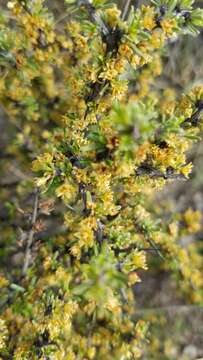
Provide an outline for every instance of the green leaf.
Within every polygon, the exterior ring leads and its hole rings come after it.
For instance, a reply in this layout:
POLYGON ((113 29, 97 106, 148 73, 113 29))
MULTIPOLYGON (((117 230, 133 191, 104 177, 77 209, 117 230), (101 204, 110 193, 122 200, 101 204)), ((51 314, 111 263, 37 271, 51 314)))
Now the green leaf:
POLYGON ((203 10, 201 9, 197 9, 193 11, 192 14, 192 24, 198 26, 203 27, 203 10))
POLYGON ((17 292, 24 293, 25 291, 25 289, 21 286, 17 284, 13 283, 10 285, 10 288, 16 291, 17 292))
POLYGON ((73 4, 77 2, 74 0, 65 0, 65 3, 68 4, 73 4))

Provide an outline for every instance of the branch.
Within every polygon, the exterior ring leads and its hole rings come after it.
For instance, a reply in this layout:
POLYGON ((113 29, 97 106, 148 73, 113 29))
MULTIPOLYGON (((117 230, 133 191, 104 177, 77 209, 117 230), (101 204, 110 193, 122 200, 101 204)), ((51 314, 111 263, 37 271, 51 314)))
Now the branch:
POLYGON ((32 16, 32 13, 28 7, 28 6, 25 1, 21 0, 18 0, 18 3, 21 5, 25 12, 32 16))
POLYGON ((154 312, 158 312, 156 313, 163 312, 176 313, 193 311, 195 310, 203 312, 203 308, 200 304, 200 306, 196 305, 184 305, 178 304, 176 305, 172 305, 162 306, 147 308, 137 308, 136 310, 136 314, 142 314, 154 312))
POLYGON ((119 255, 121 253, 129 253, 133 250, 144 251, 148 252, 147 251, 151 252, 150 251, 155 251, 156 253, 161 250, 160 249, 156 247, 151 245, 153 247, 149 248, 143 248, 137 247, 136 243, 129 246, 130 247, 124 248, 112 248, 112 250, 116 253, 114 254, 119 255))
POLYGON ((149 239, 147 239, 149 243, 157 254, 162 260, 165 260, 165 258, 158 247, 156 245, 152 240, 148 238, 149 239))
POLYGON ((125 20, 129 10, 129 8, 131 4, 131 0, 127 0, 123 8, 121 18, 123 20, 125 20))
POLYGON ((109 34, 109 30, 107 26, 97 13, 95 7, 91 4, 89 0, 79 0, 78 2, 78 6, 84 6, 87 10, 89 14, 90 18, 100 29, 103 34, 103 35, 107 36, 109 34))
POLYGON ((22 269, 23 275, 25 275, 27 270, 29 266, 31 253, 31 247, 32 245, 35 232, 34 227, 35 222, 36 224, 37 216, 38 207, 39 195, 39 191, 37 188, 35 191, 34 205, 32 217, 31 223, 31 227, 30 231, 28 235, 28 239, 26 248, 24 264, 23 265, 23 271, 22 269))

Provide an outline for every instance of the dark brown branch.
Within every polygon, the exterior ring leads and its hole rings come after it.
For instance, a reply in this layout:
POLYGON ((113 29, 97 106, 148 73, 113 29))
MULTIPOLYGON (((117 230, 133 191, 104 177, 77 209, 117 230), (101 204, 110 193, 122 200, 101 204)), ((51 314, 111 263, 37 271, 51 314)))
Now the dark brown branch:
POLYGON ((107 26, 97 13, 95 7, 91 4, 89 0, 79 0, 78 2, 78 6, 84 6, 86 9, 88 13, 90 18, 100 29, 103 35, 107 36, 109 33, 109 29, 107 26))
POLYGON ((137 168, 135 172, 136 176, 140 177, 141 176, 148 176, 151 178, 162 178, 168 180, 168 179, 183 180, 187 180, 187 178, 181 173, 177 173, 174 168, 170 166, 168 167, 167 168, 165 173, 161 172, 161 171, 145 161, 137 168))
POLYGON ((133 250, 144 251, 154 251, 156 252, 161 250, 159 248, 155 248, 155 246, 150 245, 153 247, 149 248, 143 248, 137 247, 136 243, 131 245, 129 247, 125 248, 112 248, 112 250, 116 253, 114 254, 119 255, 121 253, 129 253, 133 250))

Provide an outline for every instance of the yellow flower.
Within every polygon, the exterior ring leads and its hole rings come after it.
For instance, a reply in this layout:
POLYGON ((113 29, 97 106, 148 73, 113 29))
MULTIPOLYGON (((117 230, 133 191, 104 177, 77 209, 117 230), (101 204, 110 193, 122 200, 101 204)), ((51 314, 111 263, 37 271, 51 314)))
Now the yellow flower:
MULTIPOLYGON (((116 175, 120 177, 128 177, 134 173, 134 162, 132 161, 128 161, 128 163, 125 159, 124 161, 119 161, 117 165, 116 171, 116 175)), ((128 180, 131 182, 132 182, 132 179, 128 180)), ((128 183, 125 185, 128 186, 128 183)))
POLYGON ((132 262, 136 269, 141 268, 146 270, 148 268, 147 265, 146 260, 146 256, 144 252, 142 251, 135 250, 133 253, 132 258, 132 262))
POLYGON ((175 106, 175 102, 172 100, 163 100, 161 104, 162 112, 165 113, 165 114, 170 116, 174 114, 175 106))
POLYGON ((9 1, 7 4, 8 9, 13 9, 15 7, 15 3, 17 2, 9 1))
POLYGON ((83 246, 86 248, 92 247, 94 243, 94 233, 92 229, 87 227, 81 227, 81 225, 79 231, 74 235, 80 240, 79 243, 80 247, 84 247, 83 246))
POLYGON ((37 159, 33 161, 32 165, 32 169, 34 172, 43 171, 49 170, 51 168, 53 157, 53 155, 49 153, 44 153, 44 154, 40 156, 39 155, 37 159))
POLYGON ((152 33, 150 41, 154 49, 158 49, 162 47, 164 43, 165 39, 165 35, 161 29, 154 29, 152 33))
POLYGON ((112 7, 106 10, 105 12, 107 16, 108 22, 109 23, 111 27, 115 27, 119 22, 120 20, 120 16, 121 12, 116 6, 112 6, 112 7))
POLYGON ((65 319, 63 320, 68 321, 74 314, 75 313, 76 313, 78 309, 78 304, 76 302, 70 301, 64 305, 63 310, 63 317, 65 317, 65 319))
POLYGON ((164 32, 167 36, 171 36, 173 33, 177 24, 175 19, 163 19, 161 22, 161 26, 164 32))
POLYGON ((80 247, 78 243, 77 245, 73 245, 70 250, 71 253, 75 258, 80 259, 81 253, 81 245, 80 247))
POLYGON ((138 55, 134 54, 131 58, 131 64, 135 69, 138 65, 139 67, 140 61, 140 57, 138 55))
POLYGON ((181 168, 180 171, 185 177, 188 177, 192 170, 193 166, 193 165, 194 164, 190 163, 186 165, 181 168))
POLYGON ((128 44, 124 43, 123 45, 122 43, 119 47, 119 50, 118 51, 120 55, 125 57, 130 60, 133 54, 133 51, 128 44))
MULTIPOLYGON (((57 318, 52 318, 51 320, 50 318, 47 324, 47 328, 49 332, 50 336, 50 339, 53 340, 57 338, 62 330, 63 329, 61 321, 57 318)), ((69 325, 70 327, 70 322, 69 325)))
POLYGON ((144 14, 143 20, 143 24, 144 28, 150 31, 151 30, 156 26, 154 10, 153 8, 149 6, 144 6, 143 4, 142 8, 143 16, 144 14))
POLYGON ((178 234, 178 224, 174 222, 170 224, 169 225, 169 231, 170 233, 173 237, 174 239, 178 234))
POLYGON ((67 202, 71 200, 74 196, 76 192, 76 190, 74 186, 69 183, 65 183, 61 185, 56 189, 56 194, 57 196, 62 198, 66 203, 67 200, 67 202))
MULTIPOLYGON (((72 350, 67 350, 66 353, 64 360, 76 360, 76 357, 72 350)), ((59 350, 59 360, 61 360, 61 353, 59 350)))
POLYGON ((191 282, 193 283, 196 288, 201 288, 203 285, 203 281, 202 272, 197 269, 193 269, 191 276, 191 282))
POLYGON ((119 314, 121 311, 120 305, 117 298, 113 297, 111 297, 111 299, 110 297, 105 305, 105 308, 111 312, 115 314, 119 314))
POLYGON ((5 277, 0 274, 0 288, 6 287, 9 283, 9 282, 5 277))
POLYGON ((51 268, 52 264, 52 258, 49 256, 47 256, 44 261, 43 263, 43 267, 45 271, 49 270, 51 268))
POLYGON ((112 92, 113 97, 117 99, 121 100, 123 96, 125 96, 127 88, 128 88, 126 81, 117 80, 113 80, 111 84, 112 92))
POLYGON ((16 360, 21 360, 28 359, 29 355, 29 353, 27 349, 23 346, 18 346, 15 351, 14 354, 13 359, 16 360))
POLYGON ((134 345, 132 352, 135 359, 139 359, 141 357, 142 353, 141 349, 139 347, 135 346, 134 345))
POLYGON ((118 72, 114 67, 114 62, 112 63, 108 63, 107 62, 106 67, 104 71, 100 73, 99 78, 102 79, 106 80, 110 80, 110 81, 117 76, 118 72))
POLYGON ((200 100, 202 99, 203 101, 203 87, 202 85, 198 85, 196 86, 190 91, 188 95, 191 99, 193 101, 200 100))
POLYGON ((37 187, 41 187, 45 186, 47 182, 51 179, 51 175, 50 174, 46 174, 46 172, 44 176, 40 178, 36 178, 35 181, 37 187))
POLYGON ((137 273, 135 272, 131 272, 128 276, 128 285, 131 286, 139 282, 141 282, 141 280, 137 273))
POLYGON ((89 359, 94 359, 94 358, 96 354, 96 348, 94 347, 90 347, 87 351, 87 355, 89 359))
POLYGON ((92 314, 95 310, 97 305, 95 300, 88 300, 90 301, 86 304, 88 305, 85 305, 84 310, 88 315, 92 314))
POLYGON ((200 211, 195 211, 190 208, 183 214, 183 220, 186 222, 187 228, 190 233, 194 233, 199 231, 201 228, 201 221, 202 215, 200 211))
POLYGON ((6 342, 8 334, 8 331, 4 320, 0 318, 0 351, 3 350, 5 350, 6 346, 6 342))
POLYGON ((180 103, 179 108, 180 115, 183 115, 184 117, 189 118, 192 114, 193 112, 192 103, 188 97, 187 96, 183 96, 180 103))

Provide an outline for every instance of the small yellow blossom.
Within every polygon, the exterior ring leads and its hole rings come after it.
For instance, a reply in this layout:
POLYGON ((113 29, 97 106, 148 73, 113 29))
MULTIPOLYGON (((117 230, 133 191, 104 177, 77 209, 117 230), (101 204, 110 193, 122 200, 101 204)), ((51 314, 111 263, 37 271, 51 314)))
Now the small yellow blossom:
POLYGON ((191 163, 186 164, 188 165, 183 166, 180 170, 180 171, 185 177, 189 177, 187 176, 191 173, 193 166, 193 164, 191 163))
POLYGON ((129 61, 132 57, 133 53, 133 51, 128 44, 124 43, 119 46, 119 50, 118 51, 120 55, 126 57, 129 61))
POLYGON ((146 256, 144 252, 142 251, 134 251, 132 257, 132 262, 136 269, 141 268, 146 270, 148 268, 147 265, 146 260, 146 256))
POLYGON ((105 305, 106 309, 115 314, 119 314, 121 311, 120 305, 117 298, 113 297, 109 298, 111 299, 108 299, 107 303, 105 305))
POLYGON ((48 153, 44 153, 44 154, 40 156, 35 160, 33 161, 32 166, 33 171, 37 172, 40 171, 45 171, 51 168, 53 158, 52 154, 48 153))
POLYGON ((65 183, 61 185, 56 189, 56 194, 57 196, 62 198, 63 200, 68 202, 74 197, 76 190, 74 186, 69 183, 65 183))
POLYGON ((4 320, 0 318, 0 351, 5 350, 6 350, 6 343, 8 335, 8 330, 7 328, 4 320))
POLYGON ((128 285, 131 286, 139 282, 141 282, 141 280, 137 273, 135 272, 133 272, 129 274, 128 277, 128 285))
POLYGON ((152 46, 156 49, 158 49, 162 47, 164 43, 165 39, 165 34, 159 29, 154 29, 152 33, 151 40, 150 39, 152 46))
POLYGON ((144 28, 150 31, 151 30, 156 26, 154 10, 153 8, 149 6, 144 6, 143 4, 142 8, 143 16, 144 14, 143 20, 143 24, 144 28))
POLYGON ((200 211, 195 211, 190 208, 183 214, 183 218, 186 223, 188 231, 191 233, 193 233, 198 232, 201 228, 201 223, 202 215, 200 211))
POLYGON ((0 288, 6 287, 9 283, 9 282, 4 276, 0 274, 0 288))
POLYGON ((176 25, 176 20, 174 19, 163 19, 161 22, 161 26, 164 32, 167 36, 171 36, 173 33, 175 29, 176 25))
POLYGON ((110 8, 105 11, 106 15, 107 15, 108 23, 113 27, 114 27, 118 24, 120 20, 120 16, 121 12, 116 6, 114 6, 110 8))

